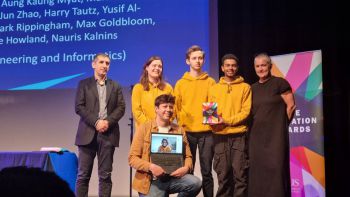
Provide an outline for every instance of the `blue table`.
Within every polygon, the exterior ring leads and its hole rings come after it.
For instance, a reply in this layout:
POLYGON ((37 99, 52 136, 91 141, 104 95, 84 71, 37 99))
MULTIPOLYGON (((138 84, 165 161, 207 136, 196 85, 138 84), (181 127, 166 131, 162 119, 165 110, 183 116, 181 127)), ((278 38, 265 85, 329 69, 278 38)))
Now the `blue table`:
POLYGON ((69 186, 74 193, 75 189, 75 184, 77 173, 77 157, 74 153, 68 152, 63 152, 57 153, 42 151, 37 151, 33 152, 0 152, 0 170, 7 167, 21 166, 34 167, 39 168, 45 171, 49 171, 54 172, 69 184, 69 186))

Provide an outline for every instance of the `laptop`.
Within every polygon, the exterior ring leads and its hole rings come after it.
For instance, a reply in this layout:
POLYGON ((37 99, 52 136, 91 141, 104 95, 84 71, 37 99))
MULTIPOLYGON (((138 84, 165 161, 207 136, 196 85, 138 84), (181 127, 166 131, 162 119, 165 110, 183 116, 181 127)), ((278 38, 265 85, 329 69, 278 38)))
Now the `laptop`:
POLYGON ((170 174, 176 170, 184 165, 183 146, 183 138, 182 134, 166 133, 151 133, 151 151, 150 155, 151 159, 151 162, 162 167, 165 170, 166 174, 170 174))

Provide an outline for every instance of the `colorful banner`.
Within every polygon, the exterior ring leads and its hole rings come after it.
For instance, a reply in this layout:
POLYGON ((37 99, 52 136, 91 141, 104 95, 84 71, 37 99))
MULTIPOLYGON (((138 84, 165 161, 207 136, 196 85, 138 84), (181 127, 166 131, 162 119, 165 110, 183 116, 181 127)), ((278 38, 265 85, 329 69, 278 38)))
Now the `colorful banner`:
POLYGON ((292 197, 325 197, 325 167, 324 150, 323 117, 322 82, 322 55, 320 50, 315 51, 303 52, 277 56, 272 56, 273 66, 272 71, 273 75, 282 77, 288 80, 293 90, 297 106, 294 118, 289 126, 290 150, 290 161, 291 181, 292 197))

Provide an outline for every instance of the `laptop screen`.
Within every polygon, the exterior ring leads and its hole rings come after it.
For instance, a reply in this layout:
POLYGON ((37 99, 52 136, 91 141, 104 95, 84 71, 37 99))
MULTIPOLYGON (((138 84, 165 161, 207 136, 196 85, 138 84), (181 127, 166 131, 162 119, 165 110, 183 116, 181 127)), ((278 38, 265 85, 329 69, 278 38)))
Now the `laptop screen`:
POLYGON ((164 133, 152 133, 151 136, 151 153, 169 153, 182 154, 183 148, 183 138, 182 134, 164 133))

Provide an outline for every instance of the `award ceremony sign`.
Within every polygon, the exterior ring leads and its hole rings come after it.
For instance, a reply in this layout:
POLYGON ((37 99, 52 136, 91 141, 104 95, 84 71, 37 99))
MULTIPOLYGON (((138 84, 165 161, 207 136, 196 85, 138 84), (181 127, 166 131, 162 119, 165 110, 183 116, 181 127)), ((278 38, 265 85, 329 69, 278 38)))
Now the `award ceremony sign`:
POLYGON ((322 57, 321 50, 312 51, 274 56, 271 57, 273 62, 272 73, 275 76, 284 77, 290 84, 293 91, 297 106, 294 117, 289 126, 290 152, 291 191, 293 197, 312 197, 316 196, 321 197, 325 196, 325 169, 324 146, 323 115, 322 84, 322 57))

